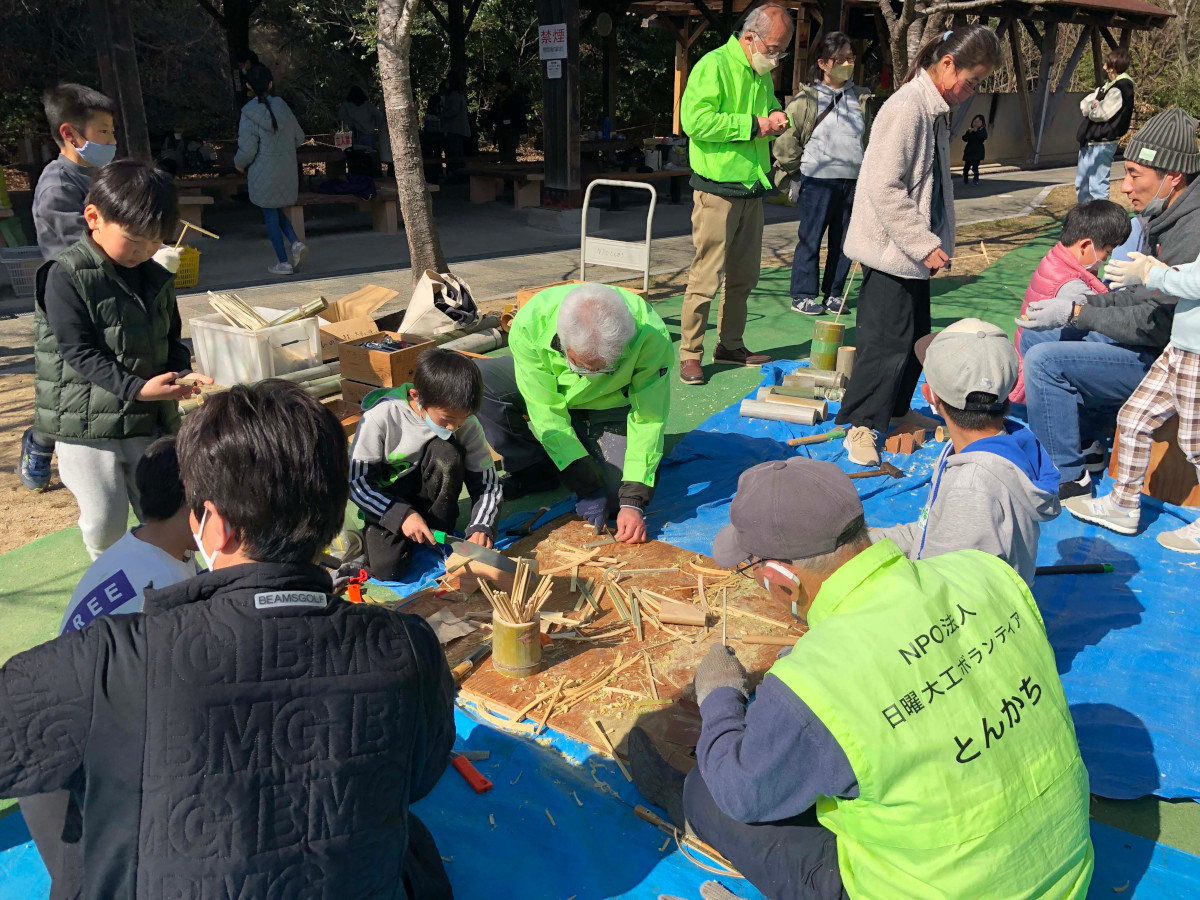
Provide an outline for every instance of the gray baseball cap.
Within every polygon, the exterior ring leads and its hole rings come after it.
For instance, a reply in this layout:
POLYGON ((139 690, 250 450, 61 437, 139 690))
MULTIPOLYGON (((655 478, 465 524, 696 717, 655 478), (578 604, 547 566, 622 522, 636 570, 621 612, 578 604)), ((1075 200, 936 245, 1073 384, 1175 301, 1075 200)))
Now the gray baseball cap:
POLYGON ((719 566, 732 567, 752 556, 768 559, 798 560, 833 552, 864 518, 863 507, 852 482, 834 463, 798 457, 759 464, 743 472, 730 507, 730 523, 718 533, 713 546, 713 556, 719 566))
POLYGON ((1020 363, 1016 350, 1008 334, 994 324, 975 318, 966 318, 952 324, 942 331, 923 337, 915 343, 915 354, 924 366, 926 380, 935 394, 951 406, 958 409, 987 412, 999 412, 1017 381, 1020 363), (968 403, 967 396, 973 393, 983 393, 995 398, 987 403, 968 403))

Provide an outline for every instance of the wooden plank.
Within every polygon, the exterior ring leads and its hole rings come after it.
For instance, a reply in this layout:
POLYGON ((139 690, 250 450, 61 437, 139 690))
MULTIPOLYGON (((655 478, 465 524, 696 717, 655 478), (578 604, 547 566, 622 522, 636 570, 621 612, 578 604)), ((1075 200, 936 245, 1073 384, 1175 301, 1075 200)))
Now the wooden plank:
POLYGON ((1104 84, 1106 80, 1106 75, 1103 68, 1103 60, 1104 54, 1099 26, 1090 26, 1090 30, 1092 54, 1094 70, 1094 76, 1097 86, 1104 84))
POLYGON ((1020 112, 1026 135, 1027 147, 1031 154, 1035 143, 1034 129, 1028 87, 1028 79, 1024 59, 1021 51, 1019 31, 1013 26, 1010 19, 1009 35, 1011 52, 1016 83, 1020 112))

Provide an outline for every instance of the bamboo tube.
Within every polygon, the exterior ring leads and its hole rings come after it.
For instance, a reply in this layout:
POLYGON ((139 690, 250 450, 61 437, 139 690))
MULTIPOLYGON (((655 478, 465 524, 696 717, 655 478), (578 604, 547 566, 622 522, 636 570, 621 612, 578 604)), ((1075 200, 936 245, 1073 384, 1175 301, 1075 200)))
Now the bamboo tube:
POLYGON ((742 417, 763 419, 787 422, 806 425, 813 425, 824 418, 818 416, 818 410, 805 407, 794 407, 779 403, 773 403, 748 400, 743 400, 740 407, 740 413, 742 417))
POLYGON ((791 406, 808 408, 817 410, 822 418, 826 417, 828 410, 828 406, 825 400, 795 397, 784 394, 777 393, 776 389, 771 387, 764 387, 759 389, 756 399, 760 402, 777 403, 783 403, 791 406))

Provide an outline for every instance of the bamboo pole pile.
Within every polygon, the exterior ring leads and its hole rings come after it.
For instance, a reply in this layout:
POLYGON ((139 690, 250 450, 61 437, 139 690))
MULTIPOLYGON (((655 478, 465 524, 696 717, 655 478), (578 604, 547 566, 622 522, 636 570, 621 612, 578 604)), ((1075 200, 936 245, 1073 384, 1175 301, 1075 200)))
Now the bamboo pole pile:
POLYGON ((231 292, 217 293, 209 291, 208 296, 210 306, 223 317, 233 326, 250 330, 259 330, 268 326, 268 322, 254 309, 247 304, 236 294, 231 292))
POLYGON ((528 560, 519 557, 516 564, 512 593, 494 590, 484 581, 480 581, 480 588, 492 606, 495 615, 508 624, 518 626, 531 623, 549 597, 553 584, 553 577, 547 574, 542 576, 541 580, 533 590, 529 591, 532 573, 528 560))

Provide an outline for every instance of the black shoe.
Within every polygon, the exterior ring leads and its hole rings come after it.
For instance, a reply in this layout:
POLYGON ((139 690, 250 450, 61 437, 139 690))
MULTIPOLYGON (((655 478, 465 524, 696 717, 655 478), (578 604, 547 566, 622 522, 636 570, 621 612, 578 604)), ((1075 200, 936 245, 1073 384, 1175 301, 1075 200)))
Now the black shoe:
POLYGON ((629 766, 635 785, 643 797, 652 804, 667 811, 669 819, 679 828, 684 828, 683 793, 685 774, 672 767, 658 750, 649 735, 641 727, 634 727, 627 737, 629 766))
POLYGON ((517 499, 528 494, 542 492, 556 488, 559 484, 559 475, 557 469, 551 464, 537 464, 512 472, 507 472, 499 479, 505 501, 517 499))
POLYGON ((1097 474, 1104 472, 1107 467, 1107 462, 1104 444, 1099 441, 1094 441, 1090 446, 1084 449, 1084 468, 1089 472, 1097 474))
POLYGON ((1058 494, 1061 501, 1080 496, 1090 496, 1092 492, 1092 480, 1089 472, 1085 471, 1082 478, 1077 481, 1069 481, 1060 483, 1058 494))

